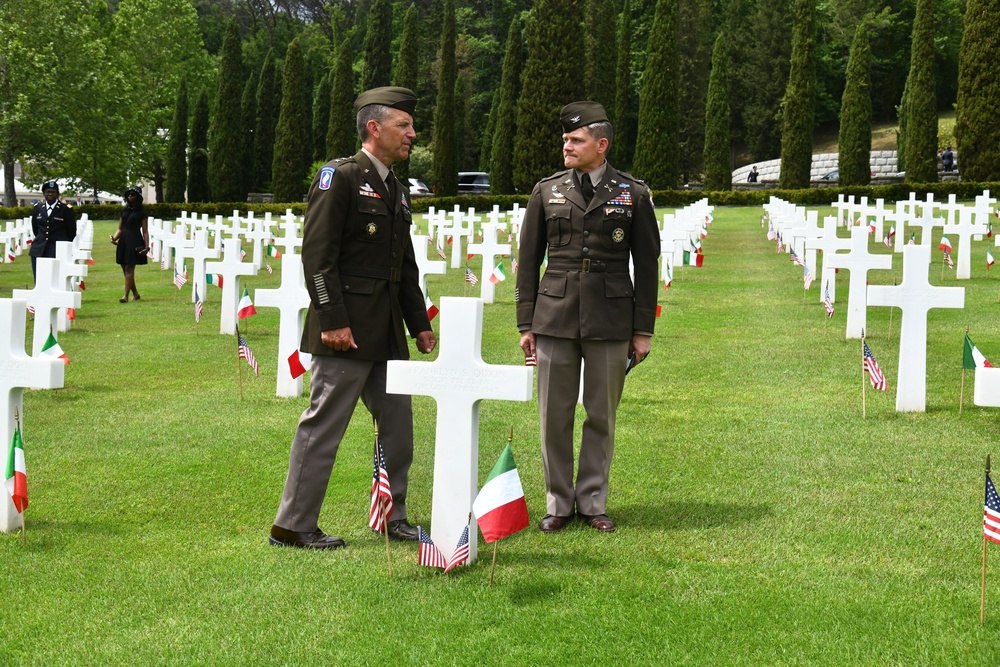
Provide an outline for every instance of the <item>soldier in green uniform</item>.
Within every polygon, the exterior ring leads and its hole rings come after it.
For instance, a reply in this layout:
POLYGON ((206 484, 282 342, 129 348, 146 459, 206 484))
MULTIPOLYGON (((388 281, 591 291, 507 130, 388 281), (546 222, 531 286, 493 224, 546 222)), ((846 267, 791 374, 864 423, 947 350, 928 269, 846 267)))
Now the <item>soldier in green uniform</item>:
POLYGON ((344 540, 326 534, 316 525, 337 451, 359 398, 377 421, 394 503, 388 526, 390 537, 401 540, 417 540, 416 530, 406 521, 407 474, 413 458, 413 427, 410 395, 386 394, 386 366, 389 359, 408 359, 409 353, 403 325, 415 337, 418 351, 429 354, 436 345, 418 280, 418 271, 410 235, 411 216, 408 192, 391 171, 392 163, 406 159, 415 135, 412 116, 417 100, 412 90, 386 86, 364 92, 354 101, 363 149, 351 158, 333 160, 322 167, 311 184, 304 226, 302 253, 303 272, 311 300, 300 350, 312 353, 310 405, 301 416, 291 448, 289 469, 277 515, 270 532, 270 544, 318 549, 345 547, 344 540))
POLYGON ((595 102, 574 102, 561 109, 564 163, 567 169, 540 181, 532 191, 522 226, 517 279, 517 326, 521 333, 520 344, 526 356, 537 357, 537 378, 544 476, 547 495, 547 512, 539 527, 546 534, 562 530, 577 512, 589 526, 606 533, 616 529, 606 512, 609 473, 614 447, 616 410, 622 394, 627 366, 641 362, 650 351, 657 300, 657 264, 660 251, 659 232, 649 190, 642 182, 614 169, 605 159, 614 134, 603 107, 595 102), (587 416, 583 426, 578 471, 574 485, 574 417, 583 362, 583 401, 587 416), (549 259, 543 276, 539 273, 546 254, 549 259), (634 269, 634 283, 629 273, 630 258, 634 269))

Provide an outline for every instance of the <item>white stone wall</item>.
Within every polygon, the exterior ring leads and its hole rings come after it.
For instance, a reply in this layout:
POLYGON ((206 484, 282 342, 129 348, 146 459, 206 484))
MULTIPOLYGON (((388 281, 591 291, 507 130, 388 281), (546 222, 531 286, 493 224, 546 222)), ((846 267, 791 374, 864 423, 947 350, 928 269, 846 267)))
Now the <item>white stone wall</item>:
MULTIPOLYGON (((733 183, 745 183, 751 168, 755 164, 759 173, 758 181, 778 181, 780 173, 780 159, 775 159, 762 162, 747 164, 733 171, 733 183)), ((896 161, 896 150, 872 151, 870 158, 871 169, 876 177, 883 176, 891 176, 897 174, 896 161)), ((838 153, 824 153, 812 155, 811 180, 818 180, 823 176, 838 169, 838 153)))

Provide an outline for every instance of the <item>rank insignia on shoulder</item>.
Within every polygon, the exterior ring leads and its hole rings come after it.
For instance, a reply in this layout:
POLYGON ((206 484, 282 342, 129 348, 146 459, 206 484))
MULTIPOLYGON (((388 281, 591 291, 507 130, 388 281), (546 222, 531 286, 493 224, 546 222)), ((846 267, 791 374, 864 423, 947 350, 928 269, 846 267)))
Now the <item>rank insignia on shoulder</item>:
POLYGON ((378 230, 378 226, 373 222, 369 222, 366 227, 366 233, 370 236, 374 236, 378 230))
POLYGON ((321 168, 319 182, 318 186, 320 190, 328 190, 331 186, 334 174, 335 174, 336 168, 331 166, 325 166, 321 168))

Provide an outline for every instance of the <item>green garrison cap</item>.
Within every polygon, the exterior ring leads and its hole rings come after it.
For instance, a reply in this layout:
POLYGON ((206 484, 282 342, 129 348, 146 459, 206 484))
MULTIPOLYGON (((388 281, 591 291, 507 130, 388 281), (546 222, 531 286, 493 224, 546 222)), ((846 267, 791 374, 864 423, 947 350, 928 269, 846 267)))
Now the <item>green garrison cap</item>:
POLYGON ((359 111, 365 106, 377 104, 399 109, 413 115, 417 102, 417 97, 410 89, 399 87, 379 87, 363 92, 354 102, 355 113, 359 111))
POLYGON ((560 116, 560 121, 565 132, 570 132, 581 127, 600 122, 608 122, 606 111, 600 103, 592 101, 579 101, 568 104, 561 109, 560 116))

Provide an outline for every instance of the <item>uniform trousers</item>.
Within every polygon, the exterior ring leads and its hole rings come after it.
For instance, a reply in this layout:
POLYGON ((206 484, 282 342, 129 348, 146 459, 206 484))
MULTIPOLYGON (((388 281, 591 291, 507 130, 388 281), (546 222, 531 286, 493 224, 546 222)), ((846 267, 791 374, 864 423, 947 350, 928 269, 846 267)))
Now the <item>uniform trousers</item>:
POLYGON ((547 513, 556 516, 570 516, 574 514, 574 506, 579 513, 592 516, 606 513, 609 474, 613 454, 616 411, 623 391, 629 341, 578 340, 536 335, 538 403, 539 407, 543 464, 547 498, 547 513), (573 481, 574 455, 574 422, 581 375, 579 367, 583 360, 583 400, 586 416, 583 426, 578 469, 575 487, 573 481))
MULTIPOLYGON (((311 532, 317 529, 318 519, 339 445, 353 414, 359 397, 377 422, 394 504, 390 521, 406 518, 406 500, 408 473, 413 457, 413 434, 411 396, 386 393, 386 362, 357 360, 313 354, 311 365, 310 405, 301 415, 291 448, 289 468, 275 523, 279 527, 298 532, 311 532)), ((363 513, 367 518, 367 502, 363 513)))

